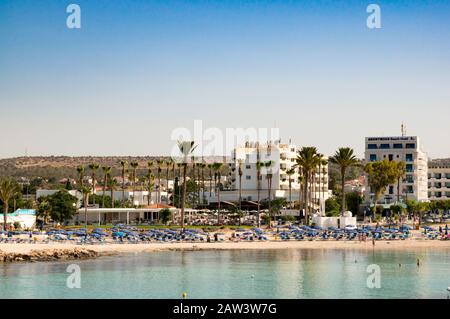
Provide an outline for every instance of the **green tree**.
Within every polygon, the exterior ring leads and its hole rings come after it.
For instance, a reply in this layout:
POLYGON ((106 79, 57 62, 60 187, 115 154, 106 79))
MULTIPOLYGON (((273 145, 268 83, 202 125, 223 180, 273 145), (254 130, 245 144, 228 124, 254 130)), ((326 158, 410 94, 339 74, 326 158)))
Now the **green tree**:
MULTIPOLYGON (((92 194, 95 194, 96 178, 96 172, 98 168, 99 170, 99 164, 93 163, 89 165, 89 169, 91 170, 92 186, 92 194)), ((94 204, 95 206, 95 202, 94 200, 94 204)))
POLYGON ((352 212, 356 215, 358 213, 360 205, 362 204, 363 200, 362 196, 357 192, 351 192, 346 195, 346 207, 352 212))
POLYGON ((105 197, 106 189, 108 182, 108 176, 111 172, 112 168, 109 166, 102 166, 102 170, 104 175, 103 178, 104 178, 103 183, 102 203, 102 207, 105 207, 105 197))
POLYGON ((213 169, 217 175, 218 181, 216 188, 217 188, 218 207, 218 225, 220 225, 221 215, 221 204, 220 200, 221 178, 221 171, 223 167, 224 164, 222 163, 217 162, 213 164, 213 169))
POLYGON ((51 207, 47 196, 45 197, 40 197, 38 203, 37 215, 38 217, 42 217, 44 221, 44 224, 47 224, 48 220, 48 219, 50 216, 51 211, 51 207))
POLYGON ((131 175, 132 185, 132 189, 133 193, 132 198, 132 204, 134 207, 135 203, 135 194, 136 190, 137 174, 137 169, 139 165, 140 164, 136 161, 134 161, 130 163, 130 165, 132 169, 131 175))
POLYGON ((341 209, 341 216, 345 211, 346 207, 345 192, 345 182, 346 172, 349 167, 355 166, 359 164, 358 160, 354 154, 354 150, 347 147, 343 147, 338 149, 335 153, 329 160, 333 163, 338 165, 340 169, 341 177, 341 197, 342 195, 341 204, 342 202, 341 209))
POLYGON ((365 168, 368 178, 368 182, 370 189, 374 194, 374 207, 376 207, 377 203, 381 196, 386 190, 387 186, 395 183, 397 176, 396 169, 397 167, 396 162, 392 161, 382 160, 384 161, 377 161, 366 164, 365 168))
POLYGON ((329 216, 335 216, 339 215, 340 211, 340 206, 339 201, 336 196, 335 198, 334 196, 329 198, 325 201, 325 207, 326 215, 329 216))
POLYGON ((309 212, 311 212, 311 207, 309 206, 308 193, 311 198, 311 193, 310 182, 312 173, 315 171, 321 159, 317 151, 317 147, 302 147, 297 153, 296 164, 294 167, 301 169, 304 177, 303 194, 304 198, 303 203, 305 206, 305 223, 308 224, 309 222, 309 212))
POLYGON ((397 182, 397 203, 400 203, 400 186, 401 180, 405 177, 406 171, 406 163, 403 161, 401 161, 396 163, 396 168, 395 170, 397 182))
POLYGON ((21 189, 18 183, 12 179, 10 178, 2 178, 0 181, 0 200, 2 201, 3 205, 3 214, 4 220, 3 227, 6 232, 7 229, 7 215, 9 212, 9 200, 17 196, 21 193, 21 189))
MULTIPOLYGON (((238 167, 239 185, 239 210, 242 210, 242 178, 243 172, 242 168, 244 160, 240 159, 238 159, 238 167)), ((239 225, 240 223, 240 217, 239 219, 239 225)))
POLYGON ((289 207, 292 208, 292 198, 291 194, 292 188, 292 177, 295 173, 295 169, 293 168, 292 168, 288 170, 287 169, 286 173, 288 177, 289 187, 289 207))
POLYGON ((121 171, 122 185, 122 196, 121 200, 122 202, 122 206, 124 206, 125 200, 125 175, 127 171, 128 162, 125 160, 121 160, 119 163, 121 167, 121 171))
POLYGON ((193 141, 178 141, 178 147, 180 152, 182 156, 183 172, 183 188, 181 204, 181 228, 184 229, 184 216, 186 197, 186 172, 188 161, 189 156, 193 153, 196 147, 195 142, 193 141))
POLYGON ((85 169, 83 165, 77 167, 78 177, 79 186, 78 189, 80 189, 84 187, 84 177, 85 169))
POLYGON ((48 196, 47 199, 48 203, 51 208, 50 213, 50 218, 54 221, 59 222, 63 222, 67 220, 71 219, 76 212, 76 208, 77 198, 69 193, 65 190, 61 190, 52 195, 48 196))
POLYGON ((167 224, 168 221, 171 220, 172 216, 172 211, 171 213, 170 209, 164 208, 166 209, 162 209, 159 213, 159 217, 161 221, 163 224, 167 224))
POLYGON ((272 206, 271 208, 272 202, 272 198, 271 194, 272 188, 272 178, 273 180, 272 166, 274 165, 274 161, 270 160, 264 163, 264 166, 266 170, 266 177, 268 185, 268 201, 269 221, 268 226, 269 230, 271 227, 272 213, 272 206))

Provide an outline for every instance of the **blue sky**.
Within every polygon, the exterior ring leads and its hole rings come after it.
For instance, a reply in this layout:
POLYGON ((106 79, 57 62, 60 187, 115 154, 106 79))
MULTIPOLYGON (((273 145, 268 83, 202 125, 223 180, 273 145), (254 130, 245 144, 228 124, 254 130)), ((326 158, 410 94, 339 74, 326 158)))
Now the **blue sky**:
POLYGON ((193 128, 193 120, 203 120, 203 127, 279 127, 282 140, 290 139, 298 145, 314 145, 329 156, 338 146, 351 146, 362 156, 365 135, 399 135, 401 122, 405 121, 409 135, 420 135, 431 157, 450 157, 450 147, 446 140, 450 135, 450 3, 445 1, 191 1, 45 0, 0 0, 0 116, 1 122, 0 157, 22 156, 27 149, 29 155, 148 155, 168 154, 173 145, 170 133, 177 127, 193 128), (373 30, 366 28, 366 8, 372 2, 381 6, 382 29, 373 30), (71 3, 80 4, 82 29, 75 30, 66 28, 66 6, 71 3))

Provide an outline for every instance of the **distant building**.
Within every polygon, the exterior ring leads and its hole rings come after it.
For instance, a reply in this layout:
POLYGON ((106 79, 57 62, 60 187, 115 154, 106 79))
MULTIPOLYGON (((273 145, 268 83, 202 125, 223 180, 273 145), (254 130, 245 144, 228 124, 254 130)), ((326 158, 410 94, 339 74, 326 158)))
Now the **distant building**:
MULTIPOLYGON (((402 202, 408 199, 413 199, 419 201, 428 201, 428 195, 427 179, 428 175, 428 159, 418 136, 393 136, 391 137, 365 137, 365 158, 366 162, 380 161, 385 159, 389 161, 404 161, 406 164, 406 177, 401 181, 400 188, 400 198, 402 202)), ((380 203, 391 204, 397 202, 397 185, 389 185, 385 193, 380 200, 380 203)), ((367 184, 366 197, 366 202, 373 202, 374 195, 367 184)))
POLYGON ((440 160, 433 160, 429 162, 428 169, 428 196, 430 200, 450 200, 450 159, 444 159, 440 160))

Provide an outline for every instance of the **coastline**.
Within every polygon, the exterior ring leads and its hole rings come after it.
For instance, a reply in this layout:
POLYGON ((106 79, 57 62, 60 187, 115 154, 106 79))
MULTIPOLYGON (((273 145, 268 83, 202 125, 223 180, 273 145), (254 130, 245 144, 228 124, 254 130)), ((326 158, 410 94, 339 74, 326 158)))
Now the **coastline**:
POLYGON ((129 253, 146 253, 166 251, 243 250, 269 250, 292 249, 321 249, 325 250, 344 249, 351 249, 371 251, 378 250, 391 250, 395 251, 404 250, 424 250, 428 249, 445 250, 450 250, 450 241, 412 240, 406 240, 404 241, 397 240, 393 241, 379 241, 373 246, 371 241, 362 242, 356 241, 278 241, 256 242, 230 242, 208 243, 159 243, 137 244, 113 244, 91 245, 80 245, 69 243, 39 244, 0 244, 0 264, 14 262, 67 260, 86 259, 90 259, 105 256, 111 256, 129 253))

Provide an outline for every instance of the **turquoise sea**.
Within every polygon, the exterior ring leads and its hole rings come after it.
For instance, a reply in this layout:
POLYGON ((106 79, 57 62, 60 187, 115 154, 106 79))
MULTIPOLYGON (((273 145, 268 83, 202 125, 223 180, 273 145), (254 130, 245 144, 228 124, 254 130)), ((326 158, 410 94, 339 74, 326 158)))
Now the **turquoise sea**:
POLYGON ((385 298, 447 298, 448 294, 447 289, 450 285, 450 250, 391 251, 327 250, 283 250, 179 251, 131 254, 80 261, 24 263, 6 264, 0 265, 0 298, 181 298, 182 293, 186 292, 188 298, 385 298), (377 264, 380 268, 380 288, 367 288, 367 278, 372 274, 367 272, 367 266, 377 264), (66 282, 68 277, 77 275, 67 272, 67 267, 71 264, 78 264, 80 271, 80 288, 68 288, 66 282), (420 258, 420 267, 415 263, 420 258))

